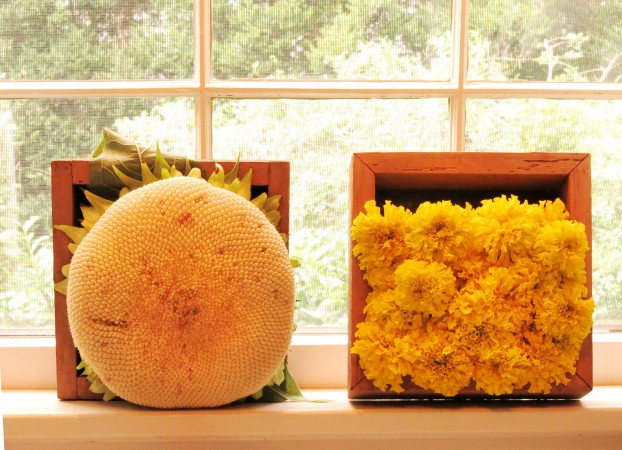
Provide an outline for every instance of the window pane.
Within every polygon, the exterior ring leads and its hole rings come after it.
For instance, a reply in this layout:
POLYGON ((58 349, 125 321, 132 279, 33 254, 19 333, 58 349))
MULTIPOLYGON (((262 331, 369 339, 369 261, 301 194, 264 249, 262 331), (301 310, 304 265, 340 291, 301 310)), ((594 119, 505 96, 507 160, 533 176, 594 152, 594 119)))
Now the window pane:
POLYGON ((247 159, 289 160, 291 164, 290 187, 290 254, 301 262, 301 267, 295 270, 297 291, 296 298, 300 301, 297 312, 298 326, 345 325, 347 320, 346 306, 349 229, 349 168, 352 152, 377 151, 445 151, 449 146, 447 99, 403 100, 229 100, 219 99, 214 102, 214 158, 219 159, 235 159, 238 154, 247 159))
POLYGON ((151 143, 158 139, 161 149, 191 156, 195 154, 193 102, 187 98, 175 99, 138 98, 108 99, 82 99, 0 100, 0 252, 3 263, 0 272, 0 329, 50 328, 53 324, 53 292, 50 189, 50 161, 62 158, 87 158, 98 145, 103 127, 108 127, 143 142, 151 143))
POLYGON ((470 8, 469 59, 469 80, 510 80, 618 82, 622 81, 622 27, 622 1, 530 0, 526 1, 504 0, 472 0, 470 8))
POLYGON ((0 2, 0 79, 19 80, 66 80, 187 79, 192 78, 194 72, 193 39, 193 0, 153 0, 149 1, 103 0, 95 2, 82 0, 13 0, 0 2))
POLYGON ((622 101, 605 101, 525 99, 513 100, 470 100, 467 105, 467 151, 535 151, 558 152, 585 152, 591 154, 592 172, 592 214, 593 238, 592 249, 593 267, 592 290, 597 306, 595 318, 599 327, 610 329, 622 329, 622 225, 619 218, 622 213, 622 107, 622 101))
POLYGON ((378 79, 402 79, 445 80, 449 78, 450 18, 450 0, 382 0, 371 2, 364 0, 278 0, 274 1, 240 0, 212 0, 213 76, 218 79, 253 78, 378 79))

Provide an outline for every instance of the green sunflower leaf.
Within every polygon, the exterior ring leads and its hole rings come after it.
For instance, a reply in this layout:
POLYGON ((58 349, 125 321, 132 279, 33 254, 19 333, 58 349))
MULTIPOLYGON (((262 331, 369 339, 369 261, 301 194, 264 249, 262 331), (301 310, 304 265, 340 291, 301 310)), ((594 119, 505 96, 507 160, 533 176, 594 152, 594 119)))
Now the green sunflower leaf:
POLYGON ((202 174, 200 169, 198 168, 194 168, 190 170, 190 172, 186 175, 189 177, 195 178, 202 179, 202 174))
POLYGON ((108 200, 93 193, 88 190, 85 190, 84 193, 88 201, 93 208, 101 215, 113 204, 113 200, 108 200))
POLYGON ((264 205, 264 210, 267 212, 278 210, 278 209, 280 205, 281 195, 276 195, 269 197, 266 201, 264 205))
POLYGON ((240 163, 240 159, 239 154, 236 160, 236 162, 234 166, 231 171, 224 175, 224 184, 228 185, 233 183, 233 182, 238 176, 238 172, 240 163))
POLYGON ((137 189, 142 186, 142 181, 128 176, 115 166, 112 166, 113 171, 119 180, 127 187, 131 190, 137 189))
POLYGON ((278 227, 281 217, 281 213, 277 210, 273 210, 265 213, 265 215, 274 227, 278 227))
POLYGON ((142 162, 144 163, 141 163, 141 174, 142 184, 143 186, 152 183, 159 180, 158 179, 153 173, 152 173, 147 164, 147 163, 142 162))
POLYGON ((54 285, 54 290, 62 294, 67 295, 68 280, 65 278, 59 282, 54 285))
POLYGON ((158 156, 158 148, 144 146, 131 138, 123 136, 109 129, 104 128, 101 142, 91 156, 91 165, 89 185, 89 190, 102 197, 109 199, 117 199, 119 191, 124 185, 115 172, 114 166, 128 177, 135 179, 141 179, 141 163, 146 163, 152 171, 176 165, 184 168, 185 175, 194 167, 198 167, 198 162, 187 158, 163 153, 158 156))
POLYGON ((267 194, 264 192, 259 195, 253 199, 250 200, 252 204, 254 204, 257 208, 262 209, 263 209, 265 203, 267 198, 267 194))
POLYGON ((208 182, 214 186, 219 187, 224 187, 225 175, 224 170, 220 164, 216 163, 215 165, 215 169, 208 179, 208 182))
POLYGON ((156 144, 156 148, 155 161, 154 170, 153 172, 156 178, 165 178, 162 174, 163 169, 167 171, 170 170, 170 165, 163 156, 161 150, 160 152, 159 144, 156 144))
POLYGON ((242 178, 239 183, 238 194, 247 200, 250 200, 251 195, 252 177, 252 167, 242 178))
POLYGON ((52 227, 61 231, 67 235, 75 244, 79 244, 89 231, 84 228, 67 225, 55 225, 52 227))

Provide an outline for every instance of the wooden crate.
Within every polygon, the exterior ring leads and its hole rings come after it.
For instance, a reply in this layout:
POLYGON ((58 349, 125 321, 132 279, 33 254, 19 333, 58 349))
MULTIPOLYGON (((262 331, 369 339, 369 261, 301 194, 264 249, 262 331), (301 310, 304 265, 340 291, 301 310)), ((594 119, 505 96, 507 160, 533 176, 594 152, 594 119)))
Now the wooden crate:
MULTIPOLYGON (((102 396, 89 391, 89 382, 78 374, 76 367, 80 360, 70 333, 65 295, 55 292, 55 303, 56 358, 57 368, 57 394, 59 399, 67 400, 90 399, 98 399, 102 396)), ((78 225, 81 218, 80 203, 84 201, 83 191, 89 183, 90 165, 89 160, 59 160, 52 162, 52 213, 53 224, 78 225)), ((251 167, 253 171, 252 189, 253 196, 265 191, 269 196, 281 194, 280 211, 282 216, 279 227, 281 233, 289 234, 289 162, 244 161, 240 163, 239 176, 242 177, 251 167)), ((54 262, 54 282, 59 282, 64 278, 61 272, 62 266, 70 262, 72 256, 67 247, 70 240, 66 235, 55 228, 53 234, 54 262)), ((205 178, 214 171, 215 165, 214 161, 203 161, 199 164, 205 178)), ((233 168, 234 162, 220 162, 226 172, 233 168)))
MULTIPOLYGON (((360 153, 353 155, 351 169, 351 220, 363 211, 365 202, 374 198, 380 207, 387 198, 414 211, 421 202, 448 200, 459 203, 467 201, 477 207, 482 199, 514 194, 530 201, 562 199, 572 219, 584 223, 591 249, 591 174, 589 154, 565 153, 360 153)), ((350 354, 348 370, 349 376, 348 395, 352 399, 411 398, 442 398, 442 396, 421 388, 409 381, 404 384, 405 391, 399 394, 389 391, 384 392, 375 387, 365 376, 359 364, 358 355, 350 354)), ((591 333, 583 343, 575 374, 567 385, 554 387, 550 395, 530 394, 526 390, 516 391, 510 398, 553 398, 570 399, 579 398, 591 391, 593 385, 592 366, 592 338, 591 333)), ((364 308, 369 288, 357 261, 350 250, 349 293, 349 348, 352 347, 357 324, 364 321, 364 308)), ((493 397, 476 390, 473 383, 467 388, 462 390, 456 398, 488 398, 493 397)), ((588 295, 591 296, 591 251, 586 254, 586 266, 588 295)))

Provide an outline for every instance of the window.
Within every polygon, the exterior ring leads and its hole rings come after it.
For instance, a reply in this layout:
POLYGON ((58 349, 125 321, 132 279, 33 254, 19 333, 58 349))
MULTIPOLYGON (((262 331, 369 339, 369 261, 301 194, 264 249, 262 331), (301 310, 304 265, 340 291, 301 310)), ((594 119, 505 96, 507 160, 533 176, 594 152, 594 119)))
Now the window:
POLYGON ((297 272, 299 306, 297 320, 300 327, 344 327, 346 320, 348 229, 348 163, 353 151, 575 151, 592 153, 594 296, 597 302, 597 328, 622 328, 621 210, 622 164, 622 65, 621 0, 603 2, 478 0, 242 0, 60 1, 15 0, 0 7, 0 249, 6 262, 0 277, 0 327, 7 333, 51 333, 53 320, 49 188, 49 160, 87 156, 96 147, 102 128, 109 127, 145 143, 159 142, 161 149, 200 158, 291 159, 292 165, 290 249, 303 265, 297 272))

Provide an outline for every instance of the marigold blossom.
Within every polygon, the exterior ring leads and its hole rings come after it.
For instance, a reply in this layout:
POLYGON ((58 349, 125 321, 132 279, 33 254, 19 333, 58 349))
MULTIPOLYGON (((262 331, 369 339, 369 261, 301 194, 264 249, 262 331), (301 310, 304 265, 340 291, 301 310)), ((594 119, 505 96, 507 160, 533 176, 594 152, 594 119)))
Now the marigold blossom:
POLYGON ((366 214, 361 214, 353 221, 352 238, 356 243, 353 250, 371 290, 364 309, 365 321, 359 324, 351 352, 357 354, 365 376, 379 389, 400 392, 413 385, 450 397, 471 385, 490 395, 505 395, 519 389, 546 394, 555 386, 567 383, 575 372, 581 344, 591 331, 594 302, 588 295, 585 256, 589 248, 584 224, 569 219, 569 213, 560 199, 532 204, 520 202, 516 196, 502 196, 485 201, 477 208, 456 206, 447 201, 421 204, 415 213, 386 201, 383 215, 373 201, 365 203, 366 214))

